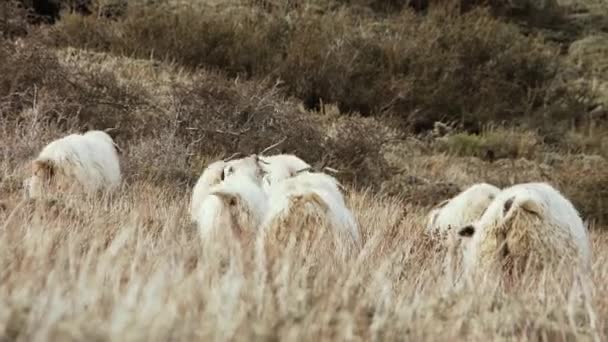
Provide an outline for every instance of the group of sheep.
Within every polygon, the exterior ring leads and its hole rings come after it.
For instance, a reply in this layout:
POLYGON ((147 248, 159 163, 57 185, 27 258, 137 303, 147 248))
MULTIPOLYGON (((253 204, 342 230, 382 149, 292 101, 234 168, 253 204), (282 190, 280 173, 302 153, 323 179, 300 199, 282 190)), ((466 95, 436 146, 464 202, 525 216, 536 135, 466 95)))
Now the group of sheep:
POLYGON ((324 173, 313 171, 310 165, 294 155, 284 154, 266 156, 254 154, 240 159, 232 160, 220 160, 210 164, 201 175, 193 190, 191 204, 191 216, 198 226, 203 242, 211 239, 214 234, 229 231, 239 240, 247 243, 259 237, 263 240, 284 234, 285 229, 290 229, 295 232, 304 228, 313 219, 318 224, 323 224, 331 230, 336 246, 341 252, 348 253, 359 243, 359 235, 358 226, 353 214, 347 207, 340 189, 340 185, 335 178, 324 173), (294 220, 300 220, 297 224, 294 220))
MULTIPOLYGON (((267 156, 262 153, 235 159, 218 160, 208 165, 199 178, 192 192, 190 213, 203 241, 211 240, 217 233, 228 234, 234 239, 243 243, 273 239, 283 241, 287 236, 309 235, 311 228, 330 233, 337 251, 346 256, 361 244, 357 220, 345 202, 341 186, 335 178, 319 170, 315 170, 308 163, 293 155, 285 154, 267 156)), ((462 256, 464 273, 469 276, 507 270, 510 276, 527 267, 541 267, 559 262, 569 264, 575 270, 589 270, 591 262, 590 245, 587 230, 574 206, 559 191, 544 183, 525 183, 502 189, 484 183, 474 185, 454 197, 438 205, 428 215, 427 232, 457 249, 462 256)), ((63 192, 78 188, 87 192, 114 189, 122 182, 117 148, 110 135, 101 131, 90 131, 82 135, 73 134, 54 141, 47 145, 32 163, 32 175, 23 182, 27 197, 37 198, 52 190, 63 192)))
POLYGON ((564 266, 578 274, 589 274, 591 267, 591 249, 586 227, 571 202, 558 191, 546 183, 529 183, 519 184, 503 189, 482 182, 469 187, 451 199, 441 203, 428 214, 427 229, 429 233, 452 247, 457 247, 462 257, 465 278, 470 279, 477 276, 487 276, 495 272, 502 272, 501 276, 515 278, 522 275, 524 269, 564 266))

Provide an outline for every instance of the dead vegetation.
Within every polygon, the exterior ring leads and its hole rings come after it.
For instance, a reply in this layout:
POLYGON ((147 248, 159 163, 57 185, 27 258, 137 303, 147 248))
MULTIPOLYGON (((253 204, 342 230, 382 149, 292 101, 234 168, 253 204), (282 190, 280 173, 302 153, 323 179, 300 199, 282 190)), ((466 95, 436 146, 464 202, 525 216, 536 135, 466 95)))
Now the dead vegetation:
POLYGON ((23 9, 0 6, 0 130, 0 228, 0 269, 0 340, 106 340, 281 339, 390 340, 515 339, 544 340, 605 339, 608 310, 605 261, 608 190, 605 53, 601 12, 585 5, 586 11, 557 13, 575 28, 566 32, 551 18, 515 18, 513 12, 475 6, 463 11, 423 3, 412 12, 405 1, 234 1, 194 4, 160 1, 142 7, 135 2, 119 15, 65 13, 55 26, 31 26, 23 9), (243 260, 239 250, 218 245, 203 249, 186 212, 190 188, 208 162, 238 152, 247 155, 279 142, 271 152, 295 153, 318 169, 327 165, 340 171, 335 176, 348 187, 348 201, 360 223, 363 248, 353 259, 337 263, 333 249, 310 246, 316 257, 304 261, 295 254, 273 260, 272 275, 259 259, 243 260), (595 295, 589 307, 580 302, 576 285, 559 283, 549 274, 540 274, 545 283, 513 293, 490 281, 455 292, 450 286, 456 275, 444 271, 450 257, 421 232, 427 210, 470 184, 484 181, 500 186, 532 181, 548 181, 570 198, 589 223, 593 242, 595 295), (69 199, 19 207, 26 164, 47 142, 71 132, 110 127, 121 148, 125 184, 116 196, 86 200, 69 199), (548 37, 544 29, 565 34, 548 37))
POLYGON ((556 57, 560 50, 537 35, 524 36, 516 26, 495 18, 486 9, 476 9, 460 14, 449 7, 437 6, 424 16, 406 10, 389 15, 377 16, 357 10, 357 6, 304 5, 268 11, 244 1, 228 2, 224 5, 205 3, 194 5, 176 5, 162 1, 157 4, 143 6, 131 5, 124 17, 112 20, 90 16, 67 15, 53 28, 51 36, 54 44, 105 51, 116 54, 173 61, 189 68, 209 68, 222 70, 229 75, 249 79, 280 79, 286 93, 300 99, 308 109, 320 109, 322 103, 336 103, 342 113, 358 112, 364 115, 400 117, 403 126, 418 130, 427 129, 440 119, 465 121, 468 130, 480 130, 480 124, 491 121, 514 120, 550 116, 565 120, 556 114, 580 112, 581 105, 576 95, 556 77, 561 67, 556 57))

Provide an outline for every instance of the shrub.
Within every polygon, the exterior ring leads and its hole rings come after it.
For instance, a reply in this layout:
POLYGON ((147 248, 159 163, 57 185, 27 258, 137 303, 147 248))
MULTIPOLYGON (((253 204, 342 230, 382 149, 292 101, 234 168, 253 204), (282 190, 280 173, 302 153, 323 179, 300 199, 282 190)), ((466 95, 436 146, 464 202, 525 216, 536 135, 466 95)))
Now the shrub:
POLYGON ((568 117, 579 110, 577 102, 556 78, 559 65, 556 58, 558 51, 536 36, 523 36, 517 27, 495 18, 485 9, 475 9, 463 14, 438 6, 430 9, 428 15, 420 16, 406 10, 397 15, 379 16, 358 10, 356 6, 336 6, 330 2, 303 5, 267 6, 252 2, 238 1, 220 5, 173 5, 166 1, 145 5, 131 4, 124 17, 113 20, 90 16, 66 15, 53 30, 52 36, 56 44, 89 48, 145 58, 153 57, 173 61, 190 68, 202 67, 220 69, 229 76, 259 79, 271 77, 284 81, 284 90, 302 101, 308 109, 319 109, 322 102, 336 103, 343 113, 358 112, 364 115, 389 115, 401 118, 402 126, 420 130, 429 129, 436 120, 457 120, 465 123, 468 130, 479 130, 485 122, 524 119, 535 125, 556 113, 568 117))
POLYGON ((34 38, 28 38, 17 44, 6 40, 0 40, 0 120, 20 121, 31 115, 35 115, 38 121, 60 123, 65 127, 69 126, 102 128, 118 126, 126 126, 133 123, 133 117, 128 115, 140 100, 143 95, 139 89, 127 89, 119 84, 110 72, 99 72, 86 73, 62 65, 54 54, 34 38))
POLYGON ((278 146, 267 153, 293 153, 313 164, 320 165, 325 163, 344 172, 338 176, 341 181, 367 186, 378 185, 386 168, 384 158, 380 152, 382 144, 383 134, 379 125, 363 120, 339 120, 332 125, 330 134, 326 132, 324 120, 302 109, 293 101, 282 96, 277 88, 270 83, 249 81, 233 82, 218 73, 201 72, 196 75, 191 86, 175 86, 173 102, 177 104, 178 111, 179 135, 187 142, 196 141, 189 147, 199 155, 206 156, 227 155, 237 152, 245 154, 259 153, 268 147, 280 142, 278 146))
POLYGON ((459 133, 442 138, 437 141, 437 150, 460 156, 474 156, 480 158, 492 159, 509 158, 515 159, 522 158, 533 159, 538 151, 538 146, 541 140, 533 133, 528 131, 522 132, 510 129, 499 128, 485 131, 478 135, 463 133, 459 133))

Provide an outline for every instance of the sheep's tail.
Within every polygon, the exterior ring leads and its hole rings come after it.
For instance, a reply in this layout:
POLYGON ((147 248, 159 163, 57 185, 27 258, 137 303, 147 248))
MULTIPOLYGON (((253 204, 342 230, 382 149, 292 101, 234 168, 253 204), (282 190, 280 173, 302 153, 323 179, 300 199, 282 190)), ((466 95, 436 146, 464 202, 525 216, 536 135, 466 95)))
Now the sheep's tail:
POLYGON ((5 221, 2 227, 2 230, 6 230, 7 228, 14 219, 16 216, 18 212, 29 200, 28 198, 22 198, 20 202, 17 205, 11 212, 5 221))

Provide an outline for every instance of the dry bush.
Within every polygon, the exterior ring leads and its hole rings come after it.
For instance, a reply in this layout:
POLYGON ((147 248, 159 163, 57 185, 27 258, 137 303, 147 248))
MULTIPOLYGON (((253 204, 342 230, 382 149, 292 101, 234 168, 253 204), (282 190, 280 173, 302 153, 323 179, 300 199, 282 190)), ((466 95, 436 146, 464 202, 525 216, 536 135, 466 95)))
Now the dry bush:
POLYGON ((23 6, 19 6, 18 1, 8 0, 2 2, 0 5, 0 37, 7 39, 23 36, 28 33, 28 18, 29 12, 23 6))
POLYGON ((461 156, 473 156, 484 159, 492 160, 506 158, 512 159, 523 158, 534 159, 542 146, 540 137, 529 131, 518 131, 514 129, 497 128, 495 129, 487 129, 478 135, 463 133, 459 133, 451 135, 438 139, 436 143, 436 148, 438 151, 461 156))
POLYGON ((94 127, 98 129, 117 126, 126 126, 134 122, 128 114, 139 102, 143 95, 141 89, 121 87, 110 72, 82 73, 61 64, 54 53, 46 48, 35 39, 28 39, 15 43, 5 40, 0 41, 0 119, 5 120, 25 121, 28 117, 47 122, 60 122, 66 127, 94 127))
POLYGON ((559 65, 556 58, 557 51, 544 43, 541 37, 523 37, 516 26, 503 23, 491 17, 483 10, 475 10, 459 16, 440 10, 429 13, 425 20, 418 20, 417 24, 403 25, 391 52, 391 60, 400 64, 399 70, 403 73, 403 78, 397 78, 394 82, 400 93, 394 105, 396 112, 407 115, 408 121, 422 128, 430 129, 434 121, 443 120, 463 122, 468 130, 479 130, 485 122, 520 121, 528 117, 547 117, 554 110, 549 106, 572 108, 577 104, 568 94, 557 93, 559 86, 555 81, 559 65))
POLYGON ((173 102, 176 108, 175 119, 180 138, 190 143, 190 149, 200 156, 228 155, 237 152, 245 154, 257 153, 276 143, 281 143, 268 154, 287 153, 294 154, 317 166, 330 166, 343 172, 339 177, 341 181, 351 184, 355 183, 364 186, 378 185, 388 170, 380 150, 386 138, 384 127, 374 121, 356 118, 332 121, 329 133, 325 128, 327 119, 302 110, 294 101, 284 98, 276 87, 266 82, 239 81, 231 82, 222 75, 213 73, 199 73, 194 78, 191 86, 177 86, 173 93, 173 102))
POLYGON ((250 7, 236 6, 208 6, 204 4, 174 5, 169 2, 161 2, 157 4, 132 4, 124 18, 117 21, 98 17, 69 14, 62 19, 54 33, 58 44, 111 51, 115 53, 145 57, 152 55, 162 59, 174 60, 189 67, 203 66, 220 68, 232 74, 259 75, 267 71, 266 65, 272 66, 275 56, 281 47, 282 36, 287 28, 285 20, 281 20, 259 11, 252 11, 250 7))
POLYGON ((269 11, 251 2, 237 1, 225 4, 180 5, 162 1, 156 4, 130 6, 126 15, 116 21, 90 16, 66 15, 52 31, 55 44, 97 49, 123 55, 170 60, 191 68, 208 67, 221 69, 231 76, 281 79, 288 94, 296 96, 310 109, 318 109, 322 103, 336 103, 342 112, 359 112, 365 115, 389 114, 401 118, 403 125, 426 130, 435 120, 446 119, 464 121, 469 129, 478 129, 485 122, 537 117, 543 120, 558 111, 568 118, 578 111, 578 101, 555 79, 559 65, 556 59, 557 51, 539 37, 522 35, 516 26, 494 18, 485 9, 476 9, 461 15, 440 5, 424 16, 418 16, 406 10, 397 15, 379 17, 349 6, 285 6, 280 10, 269 11))

